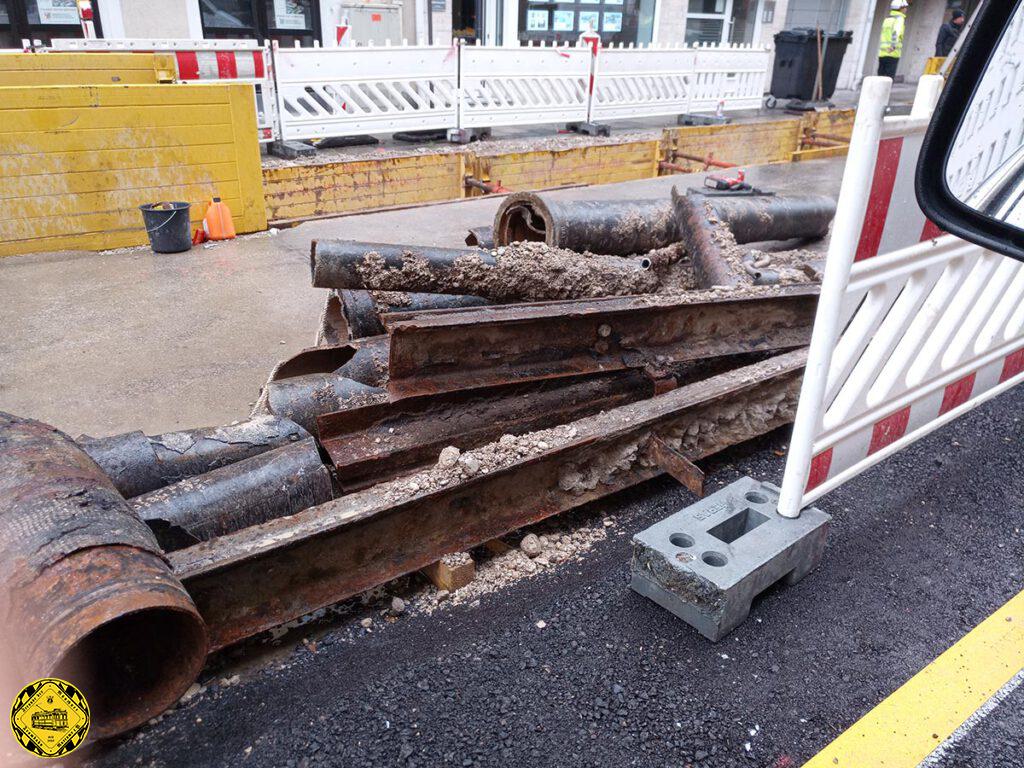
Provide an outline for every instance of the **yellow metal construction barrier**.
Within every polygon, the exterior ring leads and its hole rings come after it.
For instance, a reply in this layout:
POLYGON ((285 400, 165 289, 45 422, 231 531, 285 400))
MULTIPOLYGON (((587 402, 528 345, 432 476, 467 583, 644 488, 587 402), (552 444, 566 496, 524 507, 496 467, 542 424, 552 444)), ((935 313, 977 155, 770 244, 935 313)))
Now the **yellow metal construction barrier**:
POLYGON ((154 84, 174 81, 176 70, 173 55, 149 53, 16 53, 0 53, 0 86, 92 85, 113 84, 154 84))
POLYGON ((190 84, 186 85, 129 85, 22 87, 0 88, 0 205, 6 213, 0 221, 0 256, 31 252, 71 249, 99 250, 148 242, 138 207, 142 203, 173 200, 193 202, 192 220, 202 219, 202 202, 217 194, 231 207, 238 232, 252 232, 267 227, 251 85, 190 84))

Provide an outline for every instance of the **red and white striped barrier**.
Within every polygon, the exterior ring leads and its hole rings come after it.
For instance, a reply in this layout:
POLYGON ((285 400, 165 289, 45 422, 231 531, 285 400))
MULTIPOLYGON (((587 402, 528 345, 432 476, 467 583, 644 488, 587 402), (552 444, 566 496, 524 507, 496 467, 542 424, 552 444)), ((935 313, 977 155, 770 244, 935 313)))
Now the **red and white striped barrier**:
POLYGON ((924 133, 942 81, 938 76, 923 79, 911 118, 883 118, 892 82, 885 78, 865 79, 832 235, 804 381, 779 503, 779 514, 795 518, 803 507, 897 451, 1024 379, 1024 265, 942 233, 923 216, 914 193, 914 174, 924 133))

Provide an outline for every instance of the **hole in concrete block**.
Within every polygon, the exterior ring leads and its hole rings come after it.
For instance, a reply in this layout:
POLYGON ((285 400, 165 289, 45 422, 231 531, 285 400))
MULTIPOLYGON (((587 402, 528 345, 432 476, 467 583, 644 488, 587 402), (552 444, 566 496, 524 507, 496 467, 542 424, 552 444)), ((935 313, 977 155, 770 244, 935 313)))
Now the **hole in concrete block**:
POLYGON ((750 491, 745 494, 745 499, 751 503, 762 504, 767 503, 769 500, 765 494, 754 491, 750 491))
POLYGON ((768 517, 751 509, 747 508, 737 513, 710 529, 708 533, 726 544, 731 544, 744 535, 752 531, 764 523, 768 521, 768 517))
POLYGON ((688 535, 683 533, 673 533, 668 540, 675 546, 681 548, 687 548, 692 547, 694 543, 694 539, 688 535))
POLYGON ((712 551, 703 553, 701 560, 705 563, 714 567, 721 567, 726 565, 728 561, 726 557, 720 553, 712 551))

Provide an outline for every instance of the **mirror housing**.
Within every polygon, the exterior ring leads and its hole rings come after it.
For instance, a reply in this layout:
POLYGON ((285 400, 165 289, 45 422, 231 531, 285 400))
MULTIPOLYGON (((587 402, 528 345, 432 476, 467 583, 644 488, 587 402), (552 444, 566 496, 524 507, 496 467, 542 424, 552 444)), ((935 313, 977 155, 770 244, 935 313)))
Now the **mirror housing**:
MULTIPOLYGON (((943 231, 1024 262, 1024 230, 973 208, 956 196, 950 188, 947 178, 947 167, 959 133, 973 105, 973 100, 1006 31, 1024 10, 1024 0, 986 0, 986 4, 978 11, 933 114, 922 148, 916 173, 915 186, 918 201, 926 216, 943 231)), ((1024 85, 1024 75, 1016 86, 1024 85)))

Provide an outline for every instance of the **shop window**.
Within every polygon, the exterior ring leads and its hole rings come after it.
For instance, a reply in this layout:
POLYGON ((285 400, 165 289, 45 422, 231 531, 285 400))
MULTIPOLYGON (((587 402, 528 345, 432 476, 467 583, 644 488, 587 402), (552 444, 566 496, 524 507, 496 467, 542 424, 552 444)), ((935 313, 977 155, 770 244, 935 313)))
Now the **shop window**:
MULTIPOLYGON (((38 40, 44 45, 49 45, 54 38, 83 38, 76 0, 0 0, 0 47, 21 47, 23 39, 38 40)), ((103 34, 98 10, 94 2, 94 22, 98 36, 103 34)))
POLYGON ((644 30, 645 38, 640 40, 640 27, 643 13, 648 4, 641 0, 594 0, 574 2, 539 2, 528 0, 520 3, 520 41, 540 41, 560 43, 576 41, 582 32, 598 32, 603 43, 618 43, 625 44, 649 41, 650 29, 644 30))
POLYGON ((271 39, 284 46, 292 46, 297 42, 304 46, 311 46, 320 39, 318 3, 313 0, 199 0, 205 38, 238 38, 262 40, 271 39))

